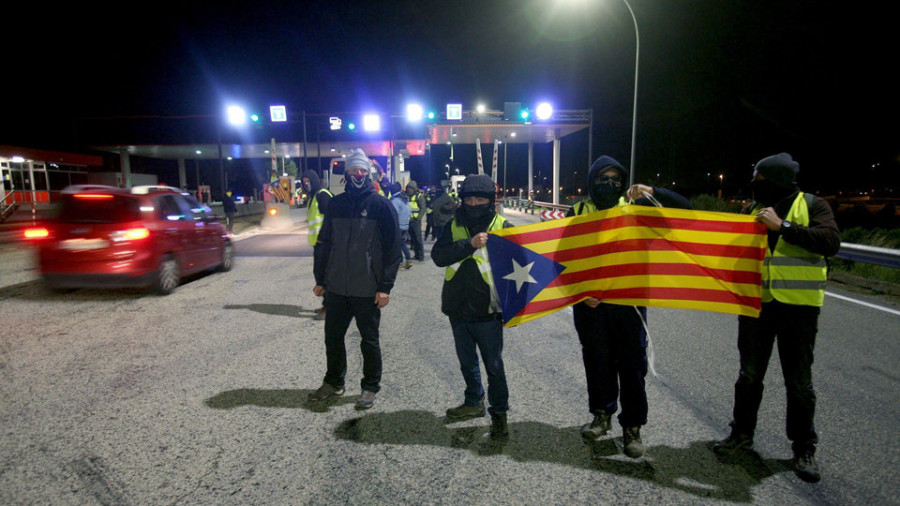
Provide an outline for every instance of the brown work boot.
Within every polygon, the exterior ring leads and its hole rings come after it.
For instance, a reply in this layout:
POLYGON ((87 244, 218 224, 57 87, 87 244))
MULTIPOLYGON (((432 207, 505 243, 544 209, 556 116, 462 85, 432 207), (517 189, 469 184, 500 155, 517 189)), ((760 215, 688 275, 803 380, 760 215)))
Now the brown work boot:
POLYGON ((583 426, 582 427, 580 432, 583 439, 587 442, 591 442, 598 441, 602 436, 606 435, 611 428, 611 415, 601 410, 600 412, 596 413, 592 422, 583 426))
POLYGON ((484 403, 482 402, 476 405, 470 406, 465 404, 452 408, 447 409, 446 414, 449 421, 458 421, 485 416, 485 410, 484 403))
POLYGON ((641 439, 639 426, 627 427, 623 428, 623 436, 624 452, 628 457, 635 458, 641 457, 644 452, 644 446, 641 439))

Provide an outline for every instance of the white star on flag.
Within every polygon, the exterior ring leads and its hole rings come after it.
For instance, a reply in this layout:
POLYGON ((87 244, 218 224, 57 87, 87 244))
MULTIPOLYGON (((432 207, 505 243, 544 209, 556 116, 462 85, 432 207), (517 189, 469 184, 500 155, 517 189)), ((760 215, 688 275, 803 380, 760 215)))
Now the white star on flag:
POLYGON ((502 278, 503 279, 514 281, 516 284, 516 292, 518 293, 521 289, 524 283, 538 283, 530 274, 530 271, 534 264, 534 261, 524 266, 521 265, 512 258, 513 271, 502 278))

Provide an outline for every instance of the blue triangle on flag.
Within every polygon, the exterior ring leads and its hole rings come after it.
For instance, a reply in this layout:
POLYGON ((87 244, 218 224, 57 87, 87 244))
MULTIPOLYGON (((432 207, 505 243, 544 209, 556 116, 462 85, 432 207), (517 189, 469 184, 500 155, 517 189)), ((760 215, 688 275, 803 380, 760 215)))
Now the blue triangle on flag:
POLYGON ((504 323, 516 316, 523 308, 563 271, 566 267, 503 237, 491 234, 486 245, 495 287, 498 295, 504 323))

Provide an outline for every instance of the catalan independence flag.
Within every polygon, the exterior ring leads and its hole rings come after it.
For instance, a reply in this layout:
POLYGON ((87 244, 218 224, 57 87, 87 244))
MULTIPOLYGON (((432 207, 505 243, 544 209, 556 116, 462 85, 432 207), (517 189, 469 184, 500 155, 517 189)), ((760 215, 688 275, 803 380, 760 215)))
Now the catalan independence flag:
POLYGON ((529 225, 513 227, 492 232, 486 247, 493 279, 506 326, 514 326, 546 315, 591 297, 615 304, 689 309, 758 316, 761 306, 761 275, 767 240, 766 227, 748 215, 629 205, 594 213, 529 225))

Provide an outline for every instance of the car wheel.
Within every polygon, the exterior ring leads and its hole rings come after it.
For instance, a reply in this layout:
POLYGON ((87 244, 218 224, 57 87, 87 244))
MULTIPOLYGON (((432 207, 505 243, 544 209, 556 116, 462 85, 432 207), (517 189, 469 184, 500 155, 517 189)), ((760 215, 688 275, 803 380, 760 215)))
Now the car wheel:
POLYGON ((163 259, 157 272, 156 280, 154 288, 155 292, 161 295, 165 295, 169 294, 176 289, 180 282, 180 276, 177 262, 173 256, 167 254, 163 259))
POLYGON ((222 254, 221 262, 219 268, 220 272, 226 272, 231 270, 233 266, 234 262, 234 247, 230 241, 225 243, 223 247, 222 254))

